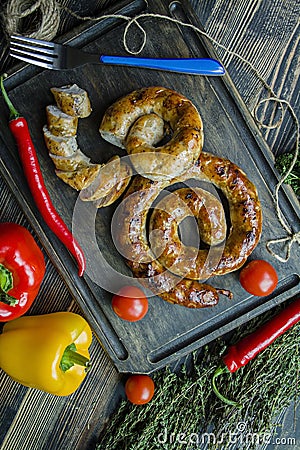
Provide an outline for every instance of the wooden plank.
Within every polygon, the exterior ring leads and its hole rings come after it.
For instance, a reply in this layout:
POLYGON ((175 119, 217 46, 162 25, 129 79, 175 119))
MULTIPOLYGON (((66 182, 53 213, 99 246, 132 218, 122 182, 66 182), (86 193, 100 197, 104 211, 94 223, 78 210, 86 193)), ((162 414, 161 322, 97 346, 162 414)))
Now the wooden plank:
MULTIPOLYGON (((290 102, 299 118, 299 114, 296 107, 299 102, 300 83, 299 78, 299 25, 300 5, 297 0, 288 0, 284 2, 279 0, 258 2, 255 0, 251 1, 203 0, 191 0, 191 4, 204 27, 206 32, 221 45, 229 48, 229 52, 216 44, 216 49, 246 105, 252 113, 258 101, 266 97, 268 93, 251 68, 241 61, 234 53, 247 60, 267 82, 278 96, 290 102)), ((293 150, 295 145, 295 124, 291 116, 284 107, 283 123, 275 129, 268 129, 260 128, 262 133, 275 155, 287 151, 293 150)), ((266 103, 259 111, 259 118, 264 117, 265 124, 272 118, 276 110, 274 103, 267 107, 266 103)))

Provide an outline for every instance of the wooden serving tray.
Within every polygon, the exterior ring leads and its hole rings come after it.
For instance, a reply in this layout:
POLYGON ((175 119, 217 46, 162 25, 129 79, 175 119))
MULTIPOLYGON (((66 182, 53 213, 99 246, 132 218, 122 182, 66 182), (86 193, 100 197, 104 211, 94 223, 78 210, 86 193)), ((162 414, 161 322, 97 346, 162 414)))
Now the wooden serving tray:
MULTIPOLYGON (((88 268, 83 278, 78 278, 76 265, 66 250, 44 223, 32 200, 20 166, 17 149, 3 118, 7 116, 7 110, 1 102, 0 170, 46 250, 92 327, 96 335, 120 372, 148 373, 166 365, 233 329, 252 318, 291 298, 299 292, 299 248, 293 247, 290 261, 282 265, 266 251, 266 242, 270 239, 286 235, 276 216, 272 194, 277 181, 271 153, 248 111, 242 102, 229 77, 202 77, 151 70, 101 65, 81 67, 71 71, 46 71, 30 66, 23 67, 8 78, 7 85, 11 99, 28 120, 47 187, 56 208, 71 229, 74 224, 74 213, 78 205, 78 193, 67 186, 55 176, 53 164, 48 155, 43 139, 42 128, 46 121, 45 106, 54 103, 50 87, 75 83, 88 91, 94 111, 88 119, 80 119, 78 137, 79 147, 95 162, 104 163, 114 154, 124 156, 124 152, 102 140, 98 131, 100 122, 106 108, 118 98, 138 88, 157 85, 174 89, 192 100, 200 112, 204 123, 205 150, 230 159, 244 170, 257 187, 262 204, 264 221, 261 240, 251 257, 270 260, 279 274, 279 285, 270 297, 258 298, 247 294, 240 286, 237 272, 208 280, 214 286, 231 290, 234 295, 233 301, 221 296, 219 304, 212 308, 193 310, 169 304, 157 297, 149 298, 149 312, 143 320, 133 323, 122 321, 111 311, 111 293, 103 288, 101 261, 96 253, 88 256, 88 268)), ((148 17, 140 20, 147 34, 147 43, 140 56, 183 57, 216 57, 210 43, 203 39, 191 29, 158 19, 148 17)), ((90 22, 62 38, 61 42, 80 47, 90 52, 106 54, 125 54, 122 40, 125 24, 119 19, 109 19, 99 22, 90 22)), ((110 225, 115 209, 115 205, 91 213, 84 218, 85 225, 81 230, 76 223, 76 235, 80 242, 86 239, 85 228, 90 229, 90 240, 96 243, 105 262, 116 271, 131 276, 122 256, 118 254, 112 239, 110 225)), ((179 20, 199 26, 186 2, 150 1, 147 12, 169 15, 179 20)), ((283 187, 280 200, 282 211, 289 223, 299 226, 299 203, 289 188, 283 187)), ((134 15, 147 10, 144 1, 133 1, 122 6, 118 13, 134 15)), ((137 28, 132 28, 127 39, 138 42, 143 38, 137 28)))

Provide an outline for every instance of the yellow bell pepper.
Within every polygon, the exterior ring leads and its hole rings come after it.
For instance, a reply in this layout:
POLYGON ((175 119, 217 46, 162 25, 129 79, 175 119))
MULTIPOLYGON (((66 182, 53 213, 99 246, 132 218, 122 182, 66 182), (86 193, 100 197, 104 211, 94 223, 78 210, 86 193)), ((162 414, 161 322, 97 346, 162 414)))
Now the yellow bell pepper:
POLYGON ((0 339, 0 367, 13 379, 23 385, 45 391, 58 396, 67 396, 74 392, 84 380, 89 364, 90 355, 88 349, 92 341, 92 331, 84 318, 77 314, 69 312, 57 312, 49 314, 36 316, 23 316, 5 324, 0 339))

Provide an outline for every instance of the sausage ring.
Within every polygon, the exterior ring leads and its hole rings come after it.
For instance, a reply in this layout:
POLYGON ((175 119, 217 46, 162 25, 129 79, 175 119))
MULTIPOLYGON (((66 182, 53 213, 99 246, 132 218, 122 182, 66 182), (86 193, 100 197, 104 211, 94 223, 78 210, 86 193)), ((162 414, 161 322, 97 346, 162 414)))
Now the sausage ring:
POLYGON ((181 278, 165 268, 156 257, 149 245, 147 237, 147 213, 154 201, 162 190, 174 183, 179 181, 183 182, 192 179, 208 181, 212 183, 223 192, 227 199, 229 207, 231 225, 230 232, 225 242, 224 248, 219 258, 213 264, 201 269, 201 276, 221 275, 238 269, 243 265, 259 241, 262 228, 262 216, 260 203, 255 186, 240 168, 230 161, 201 151, 200 157, 190 169, 176 179, 154 182, 138 175, 133 179, 125 198, 117 210, 117 224, 118 234, 115 238, 134 275, 139 278, 139 282, 157 294, 166 301, 193 308, 198 308, 215 305, 218 301, 220 293, 231 297, 231 292, 220 289, 216 289, 209 285, 187 278, 181 278))
POLYGON ((102 120, 99 131, 102 137, 113 144, 126 149, 137 172, 146 177, 156 181, 175 178, 185 172, 198 158, 203 146, 203 124, 199 113, 191 101, 173 90, 161 87, 149 87, 134 91, 118 100, 107 109, 102 120), (163 145, 157 146, 164 136, 166 128, 172 131, 172 138, 163 145))

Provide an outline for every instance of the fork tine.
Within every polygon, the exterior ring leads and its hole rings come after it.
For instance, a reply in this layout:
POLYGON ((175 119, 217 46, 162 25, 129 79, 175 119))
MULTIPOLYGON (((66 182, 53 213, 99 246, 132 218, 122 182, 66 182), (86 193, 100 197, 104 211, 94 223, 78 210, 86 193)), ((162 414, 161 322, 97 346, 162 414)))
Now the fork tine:
POLYGON ((38 60, 50 63, 54 62, 53 61, 53 56, 45 55, 41 53, 23 50, 23 49, 16 48, 12 46, 11 48, 10 46, 10 52, 13 57, 13 54, 30 58, 34 60, 38 60))
POLYGON ((10 46, 10 48, 15 50, 18 51, 27 50, 36 52, 36 54, 47 55, 55 55, 54 47, 52 48, 43 47, 43 48, 30 45, 22 44, 18 42, 12 42, 10 46))
POLYGON ((11 51, 10 50, 10 55, 17 59, 18 59, 25 62, 49 69, 51 69, 53 68, 53 64, 51 63, 47 63, 40 60, 34 59, 28 57, 22 56, 11 51))
POLYGON ((35 39, 21 36, 14 35, 11 36, 10 49, 10 54, 11 56, 28 63, 34 64, 46 68, 53 68, 53 60, 57 58, 54 51, 55 47, 54 43, 35 39))
POLYGON ((17 35, 12 35, 10 39, 11 39, 11 43, 13 41, 15 41, 15 45, 18 41, 22 44, 22 43, 26 43, 30 45, 37 45, 43 47, 54 48, 54 43, 46 41, 17 35))

